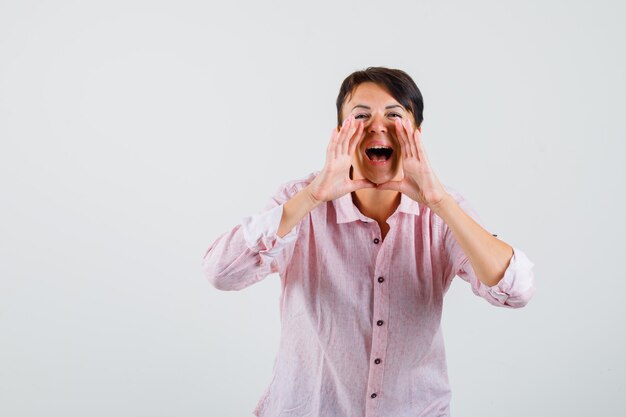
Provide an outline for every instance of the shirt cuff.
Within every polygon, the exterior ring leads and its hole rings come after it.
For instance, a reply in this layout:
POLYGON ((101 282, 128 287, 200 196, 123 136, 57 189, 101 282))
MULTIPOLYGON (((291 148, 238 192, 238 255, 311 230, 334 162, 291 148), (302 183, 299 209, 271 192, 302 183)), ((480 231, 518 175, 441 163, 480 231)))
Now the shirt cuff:
POLYGON ((501 280, 495 285, 490 287, 486 287, 489 294, 503 304, 514 307, 522 307, 527 304, 535 291, 534 276, 532 270, 534 265, 522 251, 513 246, 513 255, 505 272, 501 280))
POLYGON ((277 234, 278 229, 283 211, 283 203, 265 212, 246 217, 241 221, 244 239, 249 249, 255 252, 262 253, 267 256, 272 258, 282 251, 287 245, 296 239, 297 232, 295 227, 286 235, 281 238, 277 234))

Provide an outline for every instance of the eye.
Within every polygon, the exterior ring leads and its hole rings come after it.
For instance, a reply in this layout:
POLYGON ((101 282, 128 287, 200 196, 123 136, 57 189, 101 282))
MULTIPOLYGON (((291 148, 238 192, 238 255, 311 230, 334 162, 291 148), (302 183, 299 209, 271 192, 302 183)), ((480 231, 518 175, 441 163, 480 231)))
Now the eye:
POLYGON ((402 118, 402 115, 401 115, 397 113, 390 113, 390 117, 391 116, 402 118))
POLYGON ((364 117, 368 117, 368 115, 366 114, 357 114, 355 117, 355 119, 359 119, 364 117))

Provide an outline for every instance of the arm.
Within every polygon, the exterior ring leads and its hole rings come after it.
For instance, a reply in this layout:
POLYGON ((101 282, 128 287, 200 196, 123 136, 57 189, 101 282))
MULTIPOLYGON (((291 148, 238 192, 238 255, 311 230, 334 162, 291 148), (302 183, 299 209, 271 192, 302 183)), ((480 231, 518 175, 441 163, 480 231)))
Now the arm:
POLYGON ((292 198, 284 204, 281 218, 277 233, 279 237, 285 236, 288 232, 292 230, 294 226, 300 222, 302 218, 320 204, 311 194, 311 186, 309 185, 301 190, 292 198))
POLYGON ((294 187, 282 187, 264 212, 246 218, 231 231, 219 237, 207 250, 202 261, 202 270, 212 285, 221 290, 240 290, 261 280, 271 273, 284 271, 291 258, 302 219, 318 205, 360 188, 373 188, 377 185, 363 179, 353 181, 349 177, 350 163, 359 139, 363 133, 363 124, 355 121, 353 116, 349 116, 339 129, 334 129, 326 152, 326 163, 322 171, 305 187, 295 193, 294 187))
POLYGON ((462 197, 457 202, 444 188, 433 171, 422 143, 420 127, 414 127, 411 121, 402 121, 398 118, 395 123, 395 131, 401 146, 404 177, 401 181, 391 181, 378 185, 378 189, 392 189, 406 194, 416 201, 427 206, 445 222, 446 228, 444 235, 445 247, 450 263, 446 276, 453 277, 455 273, 470 283, 473 291, 494 305, 515 308, 524 307, 535 291, 532 269, 533 264, 521 251, 495 238, 476 221, 478 217, 462 197))
POLYGON ((433 212, 439 216, 445 222, 471 264, 474 271, 481 282, 487 286, 495 286, 502 278, 513 255, 513 247, 495 237, 485 229, 464 211, 461 208, 450 194, 446 194, 442 200, 432 208, 433 212))
MULTIPOLYGON (((294 191, 293 187, 283 186, 277 192, 266 207, 261 213, 246 217, 230 231, 222 235, 209 246, 202 260, 202 269, 205 276, 214 287, 221 290, 240 290, 261 280, 270 274, 284 270, 292 255, 296 238, 299 231, 299 225, 295 224, 286 232, 279 236, 277 232, 283 216, 285 205, 290 201, 294 191)), ((288 217, 293 220, 293 216, 288 217)))
POLYGON ((477 214, 465 199, 456 192, 452 195, 447 194, 444 201, 450 198, 447 202, 449 211, 439 209, 434 206, 433 211, 445 222, 443 239, 448 261, 448 265, 446 269, 446 280, 451 280, 456 274, 470 284, 473 292, 495 306, 511 308, 520 308, 526 305, 535 292, 534 276, 532 269, 534 265, 522 251, 505 243, 500 241, 503 252, 510 248, 511 254, 501 254, 500 258, 491 251, 498 251, 491 246, 492 239, 483 240, 485 232, 490 237, 497 240, 483 227, 482 222, 477 214), (483 263, 485 269, 497 275, 497 280, 485 282, 484 276, 477 271, 483 263), (470 253, 479 252, 479 257, 470 258, 470 253))
POLYGON ((333 129, 330 142, 327 148, 326 161, 324 168, 316 178, 305 188, 284 205, 284 209, 279 228, 278 235, 283 236, 309 212, 323 202, 330 201, 358 189, 367 188, 374 188, 376 185, 365 179, 353 180, 349 178, 349 170, 352 158, 359 141, 363 134, 363 123, 355 121, 354 116, 350 115, 344 122, 339 130, 333 129))

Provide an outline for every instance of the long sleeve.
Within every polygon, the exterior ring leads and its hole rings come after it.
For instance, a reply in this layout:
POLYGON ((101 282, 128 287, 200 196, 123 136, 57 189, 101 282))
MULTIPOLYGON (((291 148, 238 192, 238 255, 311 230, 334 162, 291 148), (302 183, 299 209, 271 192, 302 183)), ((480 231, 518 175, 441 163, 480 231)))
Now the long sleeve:
POLYGON ((289 183, 281 185, 262 212, 246 217, 231 230, 218 237, 208 248, 202 260, 202 269, 205 276, 214 287, 220 290, 241 290, 263 279, 269 274, 284 271, 291 257, 300 225, 296 225, 288 234, 281 238, 276 234, 281 220, 283 209, 283 204, 287 201, 297 192, 294 186, 289 183))
MULTIPOLYGON (((510 308, 520 308, 525 306, 533 296, 536 288, 532 269, 534 265, 520 249, 513 247, 513 255, 501 280, 495 285, 490 287, 481 282, 475 273, 469 260, 449 229, 445 225, 444 244, 449 262, 449 272, 451 276, 456 275, 469 283, 474 294, 485 299, 490 303, 496 306, 510 308)), ((459 205, 465 212, 484 228, 485 228, 480 218, 467 201, 457 192, 451 193, 459 205)))

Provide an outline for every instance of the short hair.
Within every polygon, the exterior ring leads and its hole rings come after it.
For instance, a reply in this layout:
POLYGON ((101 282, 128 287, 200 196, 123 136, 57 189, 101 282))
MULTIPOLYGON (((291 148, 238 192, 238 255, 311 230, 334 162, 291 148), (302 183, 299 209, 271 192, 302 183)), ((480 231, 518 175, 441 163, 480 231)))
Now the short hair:
POLYGON ((404 71, 397 69, 392 69, 384 67, 369 67, 364 70, 355 71, 346 78, 341 85, 336 103, 337 107, 337 111, 338 127, 342 124, 343 120, 341 112, 343 105, 350 97, 358 85, 365 82, 373 82, 386 89, 392 97, 398 101, 403 107, 412 113, 417 127, 420 127, 423 120, 423 98, 419 89, 411 77, 404 71))

